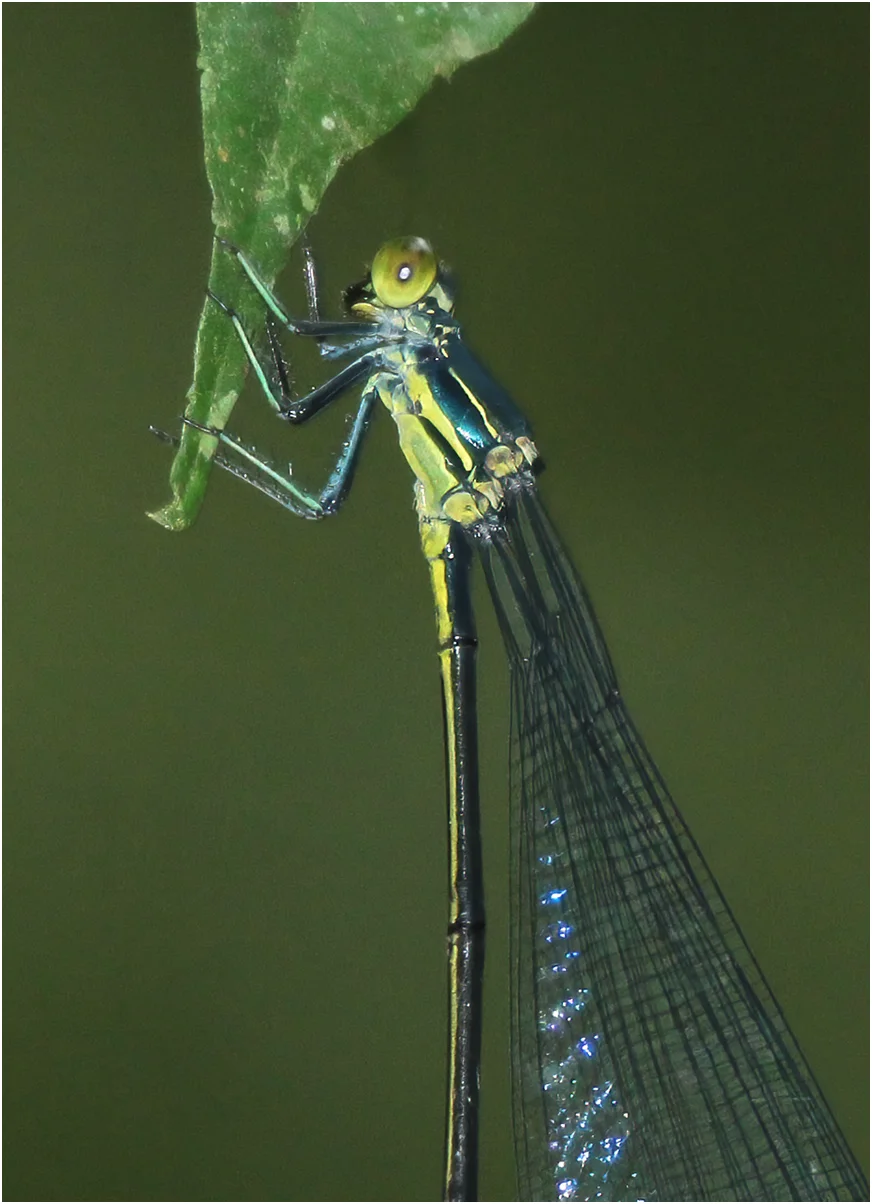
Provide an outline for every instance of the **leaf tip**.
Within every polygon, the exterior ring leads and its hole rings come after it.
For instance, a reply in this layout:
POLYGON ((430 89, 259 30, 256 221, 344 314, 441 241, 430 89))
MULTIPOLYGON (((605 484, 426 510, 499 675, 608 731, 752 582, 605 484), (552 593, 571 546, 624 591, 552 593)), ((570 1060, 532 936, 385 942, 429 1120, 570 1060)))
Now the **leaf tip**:
POLYGON ((156 511, 146 512, 147 517, 165 529, 174 532, 180 532, 186 530, 191 524, 192 520, 178 501, 174 500, 156 511))

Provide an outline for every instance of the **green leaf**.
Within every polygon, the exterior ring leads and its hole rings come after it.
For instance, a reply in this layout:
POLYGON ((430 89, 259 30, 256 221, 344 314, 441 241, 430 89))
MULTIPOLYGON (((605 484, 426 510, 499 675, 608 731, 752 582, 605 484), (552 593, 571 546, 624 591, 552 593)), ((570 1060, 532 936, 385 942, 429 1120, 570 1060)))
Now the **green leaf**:
MULTIPOLYGON (((531 3, 340 3, 205 3, 197 5, 206 168, 213 193, 213 217, 217 233, 244 248, 269 284, 287 263, 290 247, 315 210, 340 164, 390 129, 412 109, 437 74, 448 77, 463 63, 496 47, 533 10, 531 3)), ((244 382, 247 361, 228 321, 215 304, 207 301, 200 319, 195 350, 194 379, 187 396, 186 415, 200 423, 223 430, 244 382)), ((217 439, 185 425, 170 475, 173 500, 149 517, 173 531, 191 525, 202 503, 217 439)), ((257 330, 262 322, 262 307, 251 289, 241 288, 238 269, 231 256, 215 246, 209 280, 211 290, 234 305, 248 329, 257 330)))

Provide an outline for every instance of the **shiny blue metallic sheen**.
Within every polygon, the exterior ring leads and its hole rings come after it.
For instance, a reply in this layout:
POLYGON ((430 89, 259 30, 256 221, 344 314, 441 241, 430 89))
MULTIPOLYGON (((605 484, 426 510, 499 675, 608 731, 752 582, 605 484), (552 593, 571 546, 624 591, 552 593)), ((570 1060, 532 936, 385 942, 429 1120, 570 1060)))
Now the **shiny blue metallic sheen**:
POLYGON ((481 413, 472 402, 462 386, 449 369, 444 359, 422 359, 419 366, 422 374, 426 379, 434 400, 467 447, 475 463, 482 464, 488 451, 499 443, 489 429, 481 413))
POLYGON ((442 340, 442 353, 452 372, 485 407, 491 420, 497 428, 501 441, 514 441, 520 437, 533 438, 530 425, 511 397, 466 346, 458 335, 451 333, 442 340))

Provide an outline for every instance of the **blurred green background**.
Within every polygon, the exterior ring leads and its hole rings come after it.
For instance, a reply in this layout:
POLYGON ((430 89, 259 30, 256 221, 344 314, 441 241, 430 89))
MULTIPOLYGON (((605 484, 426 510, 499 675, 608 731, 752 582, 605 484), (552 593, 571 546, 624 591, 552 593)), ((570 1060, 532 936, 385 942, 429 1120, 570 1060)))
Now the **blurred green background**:
MULTIPOLYGON (((197 528, 172 536, 143 515, 167 499, 168 451, 147 435, 148 422, 177 429, 210 253, 209 199, 200 154, 194 11, 187 5, 9 5, 5 12, 5 751, 5 1198, 23 1200, 435 1200, 440 1190, 443 1115, 445 866, 441 734, 432 614, 404 467, 388 420, 376 423, 349 506, 331 523, 305 524, 217 472, 197 528)), ((542 491, 595 596, 631 706, 858 1155, 867 1158, 867 659, 866 103, 868 11, 864 5, 552 5, 546 5, 500 50, 438 83, 411 118, 341 172, 310 229, 331 303, 387 236, 424 233, 460 273, 466 337, 527 410, 548 463, 542 491)), ((507 1064, 506 682, 497 632, 481 615, 483 776, 491 931, 487 987, 482 1199, 513 1199, 507 1064)), ((342 435, 345 407, 305 431, 280 428, 249 391, 231 426, 293 461, 302 480, 320 482, 342 435)))

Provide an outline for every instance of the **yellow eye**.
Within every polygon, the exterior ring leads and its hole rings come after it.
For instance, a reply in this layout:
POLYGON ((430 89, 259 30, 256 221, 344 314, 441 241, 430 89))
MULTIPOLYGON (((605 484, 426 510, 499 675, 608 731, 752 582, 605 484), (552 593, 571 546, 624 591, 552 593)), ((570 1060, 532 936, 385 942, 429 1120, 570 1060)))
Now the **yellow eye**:
POLYGON ((371 279, 378 299, 384 304, 392 308, 401 308, 409 306, 420 300, 432 286, 437 276, 437 262, 431 247, 424 239, 417 237, 407 237, 394 240, 383 245, 376 255, 371 268, 371 279))

